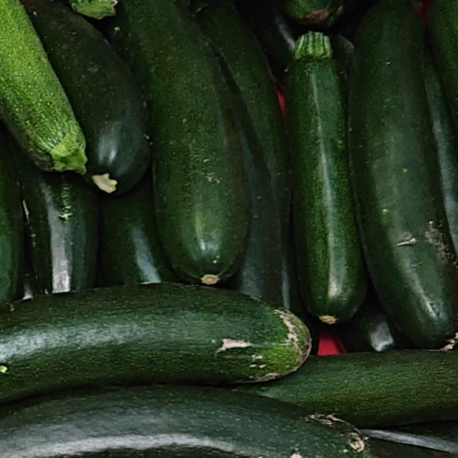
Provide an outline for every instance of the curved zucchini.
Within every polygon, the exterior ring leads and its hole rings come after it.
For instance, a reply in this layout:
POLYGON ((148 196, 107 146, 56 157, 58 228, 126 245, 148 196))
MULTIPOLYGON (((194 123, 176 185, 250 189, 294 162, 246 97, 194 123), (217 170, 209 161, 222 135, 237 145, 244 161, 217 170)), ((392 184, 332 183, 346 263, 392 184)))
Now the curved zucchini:
POLYGON ((19 188, 17 182, 17 177, 11 159, 11 152, 8 147, 7 140, 9 135, 4 126, 0 126, 0 133, 0 252, 0 304, 5 304, 20 298, 23 293, 23 280, 25 264, 25 254, 24 223, 19 188))
POLYGON ((319 415, 307 417, 302 409, 289 406, 277 401, 216 388, 165 386, 140 386, 134 387, 72 392, 37 398, 3 407, 0 416, 0 444, 3 458, 33 457, 38 458, 79 457, 83 458, 96 457, 169 458, 188 457, 217 458, 294 458, 310 456, 332 458, 375 458, 365 440, 357 430, 343 421, 332 421, 319 415))
POLYGON ((424 25, 421 17, 410 0, 381 0, 363 19, 355 39, 355 52, 350 76, 349 105, 350 158, 353 184, 357 202, 357 212, 368 270, 381 302, 401 332, 411 339, 416 346, 426 348, 440 348, 456 334, 458 323, 458 273, 456 256, 449 229, 443 200, 435 139, 431 124, 427 97, 422 74, 422 62, 424 25))
POLYGON ((239 268, 249 232, 250 210, 249 186, 240 143, 231 106, 231 96, 217 61, 195 21, 190 15, 185 5, 181 1, 159 0, 148 2, 132 0, 119 4, 108 33, 119 52, 127 59, 143 88, 154 124, 153 142, 155 146, 153 165, 155 202, 159 232, 165 252, 173 267, 184 280, 209 284, 215 284, 226 280, 239 268))
POLYGON ((31 20, 39 35, 50 61, 66 92, 86 138, 87 172, 84 177, 89 182, 107 193, 121 193, 131 188, 146 172, 149 166, 151 153, 149 140, 150 128, 148 113, 144 105, 142 96, 127 64, 122 61, 99 31, 86 20, 65 6, 53 0, 21 0, 28 13, 31 20))
POLYGON ((237 389, 281 400, 302 406, 310 412, 320 412, 324 414, 331 414, 350 422, 361 428, 368 428, 410 424, 429 421, 458 420, 458 352, 450 352, 430 350, 394 350, 389 352, 380 353, 372 352, 361 352, 324 356, 310 356, 299 370, 279 380, 243 387, 237 389))
POLYGON ((40 393, 85 386, 151 383, 216 384, 243 382, 258 382, 277 378, 297 369, 308 356, 310 349, 310 336, 307 327, 293 314, 237 292, 202 286, 160 283, 97 288, 76 292, 42 295, 0 307, 0 403, 40 393))
POLYGON ((360 306, 366 294, 366 279, 359 242, 348 166, 345 103, 337 67, 332 58, 330 39, 319 32, 310 32, 298 38, 294 61, 290 64, 285 82, 285 100, 286 124, 292 159, 292 207, 297 261, 302 295, 309 312, 327 324, 334 324, 350 318, 360 306))
POLYGON ((290 207, 290 159, 282 114, 276 91, 275 83, 266 58, 259 43, 230 0, 197 0, 194 7, 195 11, 194 16, 203 32, 222 56, 239 89, 252 120, 253 126, 264 155, 269 175, 273 196, 275 200, 283 237, 286 237, 290 207))
POLYGON ((41 171, 31 162, 17 143, 11 139, 10 145, 16 173, 20 188, 26 223, 26 238, 34 277, 33 286, 34 293, 56 293, 84 289, 94 285, 98 238, 98 209, 95 192, 80 176, 69 172, 55 173, 41 171))
POLYGON ((158 232, 153 197, 153 189, 151 177, 147 175, 131 190, 119 196, 107 195, 102 196, 99 203, 100 215, 100 227, 99 236, 100 242, 99 259, 103 273, 103 282, 105 286, 141 283, 157 283, 167 281, 179 281, 163 251, 158 232))
POLYGON ((0 44, 3 51, 0 63, 0 112, 2 118, 17 140, 41 169, 52 171, 72 170, 83 174, 86 170, 85 139, 65 92, 48 59, 41 42, 20 0, 5 0, 0 3, 0 44))

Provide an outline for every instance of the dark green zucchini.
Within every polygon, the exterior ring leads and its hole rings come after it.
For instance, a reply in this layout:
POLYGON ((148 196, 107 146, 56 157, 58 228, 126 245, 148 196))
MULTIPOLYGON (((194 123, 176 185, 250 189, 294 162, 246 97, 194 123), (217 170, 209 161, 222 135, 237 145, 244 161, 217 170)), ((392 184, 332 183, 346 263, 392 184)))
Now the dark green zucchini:
POLYGON ((33 457, 38 458, 56 458, 61 457, 98 458, 185 458, 197 457, 208 458, 297 458, 301 457, 352 458, 376 458, 364 438, 354 427, 342 421, 333 421, 321 416, 307 416, 302 408, 294 408, 278 401, 216 388, 165 386, 152 386, 121 388, 110 387, 104 390, 82 390, 39 397, 2 407, 0 414, 0 444, 3 458, 33 457))
POLYGON ((422 75, 424 24, 413 0, 382 0, 364 17, 355 39, 355 50, 349 84, 349 123, 350 157, 353 185, 357 203, 357 212, 367 266, 380 301, 402 333, 409 337, 416 346, 426 348, 440 348, 456 334, 458 323, 458 273, 456 255, 447 221, 442 192, 436 144, 431 124, 427 96, 422 75))
POLYGON ((51 0, 21 0, 42 42, 51 63, 63 86, 86 138, 86 153, 88 157, 86 179, 103 191, 121 193, 132 187, 145 173, 150 163, 150 144, 148 138, 151 129, 149 124, 148 113, 144 106, 142 96, 127 65, 120 59, 100 32, 82 17, 63 5, 51 0))
POLYGON ((251 117, 255 132, 262 148, 270 177, 272 191, 277 204, 278 218, 281 225, 283 237, 286 237, 290 204, 290 161, 282 114, 277 96, 275 83, 266 58, 259 43, 230 0, 196 0, 194 5, 195 17, 202 31, 222 56, 241 93, 251 117))
POLYGON ((415 446, 406 444, 396 443, 370 438, 369 443, 371 450, 375 453, 378 458, 456 458, 457 455, 452 455, 448 453, 430 449, 419 446, 415 446))
POLYGON ((451 235, 455 249, 458 249, 458 146, 457 135, 452 116, 450 104, 440 76, 436 61, 433 56, 429 40, 427 40, 424 51, 423 70, 425 85, 427 93, 433 131, 436 139, 444 202, 446 212, 451 235))
POLYGON ((231 97, 217 60, 197 24, 181 0, 156 0, 152 2, 131 0, 117 4, 117 12, 107 32, 119 53, 129 62, 144 91, 153 121, 154 133, 152 139, 155 146, 153 165, 156 210, 159 232, 165 252, 173 267, 184 280, 209 284, 215 284, 227 280, 239 267, 249 233, 250 203, 248 179, 244 164, 243 153, 233 117, 231 97))
POLYGON ((299 370, 280 380, 238 388, 242 390, 300 405, 312 412, 335 415, 354 424, 360 428, 377 428, 431 421, 458 420, 458 352, 431 350, 394 350, 389 352, 360 352, 323 356, 310 356, 299 370))
POLYGON ((8 143, 9 134, 3 124, 0 128, 0 246, 0 304, 5 304, 21 297, 23 293, 23 281, 25 261, 25 252, 24 225, 20 194, 15 171, 11 159, 11 153, 8 143))
POLYGON ((414 348, 414 346, 394 325, 392 321, 383 308, 373 288, 374 287, 370 287, 362 305, 351 319, 339 325, 336 331, 338 335, 345 347, 349 352, 373 351, 378 352, 400 349, 414 348))
POLYGON ((458 421, 440 421, 436 422, 422 423, 417 424, 384 429, 366 429, 362 430, 363 434, 368 437, 375 439, 425 448, 458 455, 458 421))
POLYGON ((310 32, 298 38, 294 61, 290 64, 285 82, 285 98, 286 126, 292 159, 292 206, 297 263, 302 295, 309 312, 328 325, 349 319, 361 305, 366 293, 366 279, 359 242, 359 237, 355 216, 348 164, 345 101, 336 64, 332 57, 330 39, 319 32, 310 32))
POLYGON ((106 286, 149 282, 156 283, 167 281, 178 281, 178 277, 172 269, 163 251, 158 232, 153 197, 153 188, 150 174, 146 175, 134 188, 119 196, 111 195, 104 195, 100 200, 100 228, 99 235, 100 245, 99 252, 100 262, 103 273, 103 282, 106 286))
POLYGON ((237 292, 202 286, 166 283, 95 288, 77 292, 41 295, 0 307, 0 403, 40 393, 85 386, 135 384, 156 382, 211 385, 244 382, 258 382, 283 376, 297 369, 308 356, 310 349, 310 336, 307 327, 292 313, 237 292))
POLYGON ((17 143, 10 137, 9 146, 21 192, 21 196, 25 215, 26 239, 31 262, 30 273, 33 277, 34 293, 57 293, 67 291, 77 291, 94 285, 98 240, 98 209, 96 192, 79 175, 69 172, 54 173, 41 171, 31 162, 17 143))
POLYGON ((317 26, 323 28, 330 27, 340 16, 344 10, 344 0, 283 0, 282 7, 286 14, 292 19, 302 24, 309 26, 317 26))

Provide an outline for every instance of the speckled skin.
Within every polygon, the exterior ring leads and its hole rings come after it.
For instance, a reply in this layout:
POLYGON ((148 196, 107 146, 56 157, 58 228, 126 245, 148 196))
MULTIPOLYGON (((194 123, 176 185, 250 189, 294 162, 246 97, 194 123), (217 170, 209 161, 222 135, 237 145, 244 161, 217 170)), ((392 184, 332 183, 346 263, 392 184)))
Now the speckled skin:
POLYGON ((17 139, 40 167, 46 170, 73 170, 84 174, 86 161, 85 150, 85 138, 62 87, 48 60, 40 41, 24 9, 19 0, 5 0, 0 3, 1 30, 0 37, 0 46, 3 51, 0 63, 0 112, 8 127, 17 139))
POLYGON ((113 193, 120 194, 132 188, 149 169, 152 150, 149 139, 152 130, 141 92, 127 64, 118 56, 102 34, 89 22, 66 6, 52 0, 23 0, 23 4, 40 37, 49 59, 69 99, 86 138, 87 171, 85 177, 89 183, 96 185, 91 177, 109 174, 109 180, 117 180, 113 193))
POLYGON ((0 402, 46 391, 92 385, 127 384, 158 382, 176 382, 194 384, 212 384, 259 381, 277 378, 297 369, 308 356, 310 349, 310 336, 307 328, 299 319, 285 310, 278 309, 240 293, 195 285, 169 284, 162 283, 102 288, 78 292, 44 295, 3 306, 0 312, 0 402))
POLYGON ((70 393, 38 398, 4 408, 0 411, 0 446, 3 458, 55 458, 59 457, 148 458, 316 458, 374 458, 367 443, 353 426, 329 416, 308 416, 303 409, 271 399, 215 388, 166 386, 140 386, 121 389, 117 388, 70 393))
POLYGON ((211 275, 214 283, 224 281, 237 270, 244 252, 249 231, 250 213, 250 196, 242 149, 230 106, 230 95, 216 59, 194 20, 181 0, 157 0, 150 2, 130 0, 117 5, 117 13, 110 27, 110 36, 114 44, 129 62, 145 93, 154 128, 152 139, 154 146, 153 166, 156 207, 159 231, 165 252, 175 270, 187 281, 199 282, 211 275))
POLYGON ((369 272, 381 302, 401 331, 419 347, 440 348, 458 331, 458 274, 456 254, 451 238, 444 205, 436 145, 430 118, 427 96, 422 75, 422 60, 424 41, 424 23, 412 0, 383 0, 374 6, 362 21, 355 39, 355 50, 349 82, 349 133, 351 173, 357 204, 357 212, 365 257, 369 272))

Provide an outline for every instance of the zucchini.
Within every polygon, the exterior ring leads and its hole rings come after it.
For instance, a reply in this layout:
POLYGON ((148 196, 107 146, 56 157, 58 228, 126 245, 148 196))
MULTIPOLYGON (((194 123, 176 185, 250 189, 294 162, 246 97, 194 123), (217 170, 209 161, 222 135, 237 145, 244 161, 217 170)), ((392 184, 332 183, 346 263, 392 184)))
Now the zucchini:
POLYGON ((366 437, 374 439, 420 447, 458 455, 458 421, 440 421, 438 422, 429 422, 383 429, 365 429, 362 431, 366 437))
POLYGON ((323 28, 330 27, 340 16, 344 10, 344 0, 284 0, 282 5, 283 9, 288 16, 295 21, 308 26, 317 26, 323 28))
POLYGON ((156 457, 172 458, 185 457, 220 458, 288 458, 324 456, 328 458, 375 458, 363 437, 352 426, 341 421, 334 421, 318 416, 305 416, 303 410, 286 405, 281 402, 216 388, 165 386, 139 386, 119 389, 112 387, 102 390, 82 390, 31 399, 3 407, 0 416, 0 444, 3 458, 107 457, 151 458, 156 457))
POLYGON ((210 40, 221 55, 237 85, 245 102, 254 127, 255 132, 262 148, 269 173, 272 191, 276 204, 283 237, 286 237, 290 207, 290 159, 282 114, 276 91, 275 83, 267 60, 257 39, 235 8, 229 0, 196 0, 194 6, 194 16, 205 36, 210 40))
POLYGON ((23 281, 25 262, 25 252, 24 225, 19 188, 17 184, 17 179, 11 159, 10 151, 7 145, 7 139, 9 134, 3 124, 0 128, 0 250, 0 304, 5 304, 21 297, 23 293, 23 281))
POLYGON ((132 0, 120 4, 107 32, 115 46, 131 65, 135 75, 142 86, 153 122, 154 132, 152 139, 155 146, 153 165, 155 202, 159 232, 165 252, 172 266, 184 280, 209 284, 215 284, 226 280, 239 268, 249 232, 250 210, 249 184, 238 134, 232 114, 231 96, 216 58, 195 21, 184 4, 178 0, 156 0, 152 2, 132 0))
POLYGON ((14 139, 10 138, 9 149, 14 159, 14 165, 25 215, 25 229, 32 272, 34 293, 54 293, 79 290, 94 286, 98 239, 98 209, 95 192, 80 176, 70 172, 52 173, 39 170, 29 159, 14 139))
POLYGON ((71 170, 82 174, 86 172, 85 138, 64 90, 50 63, 40 40, 20 0, 3 0, 0 4, 0 45, 3 50, 0 62, 0 115, 13 135, 40 168, 51 171, 60 171, 71 170))
POLYGON ((320 412, 324 414, 333 414, 361 428, 378 428, 397 425, 403 425, 429 421, 458 420, 458 352, 431 350, 394 350, 389 352, 360 352, 323 356, 310 356, 299 370, 279 380, 236 389, 281 400, 302 406, 311 412, 320 412))
POLYGON ((456 47, 458 44, 458 27, 456 19, 458 16, 458 5, 452 0, 434 0, 430 5, 428 9, 428 32, 434 55, 444 86, 456 129, 458 126, 458 59, 456 55, 456 47))
POLYGON ((100 242, 99 257, 104 279, 104 286, 141 283, 145 282, 156 283, 167 281, 179 281, 163 251, 158 232, 153 199, 153 188, 150 174, 146 175, 133 189, 121 195, 103 195, 99 201, 100 217, 100 225, 99 238, 100 242))
POLYGON ((294 314, 240 293, 203 286, 160 283, 97 288, 76 292, 42 295, 0 307, 0 403, 40 393, 85 386, 133 384, 147 383, 222 384, 241 382, 258 382, 283 376, 297 369, 308 356, 310 349, 310 336, 307 328, 294 314))
POLYGON ((437 62, 432 53, 431 42, 427 38, 425 47, 423 65, 423 73, 431 117, 432 126, 436 141, 438 154, 438 158, 440 169, 444 203, 452 239, 456 250, 458 246, 458 148, 457 135, 451 111, 451 108, 439 70, 437 62))
POLYGON ((397 327, 419 348, 440 348, 456 334, 458 307, 458 274, 456 257, 446 216, 441 185, 436 144, 431 124, 427 96, 422 75, 424 25, 421 17, 411 0, 381 0, 363 19, 355 39, 355 50, 349 83, 349 133, 352 180, 357 203, 357 212, 367 266, 379 299, 397 327))
POLYGON ((387 441, 370 438, 369 443, 371 450, 376 454, 378 458, 401 458, 399 457, 408 458, 456 458, 456 455, 452 455, 448 453, 430 449, 419 446, 408 445, 408 444, 395 443, 387 441))
POLYGON ((326 324, 333 324, 349 319, 361 305, 366 293, 366 279, 359 242, 359 237, 355 216, 348 164, 345 103, 337 67, 332 57, 330 39, 319 32, 310 32, 300 37, 297 42, 294 61, 290 64, 285 82, 285 99, 286 125, 292 159, 292 206, 296 252, 301 291, 308 311, 326 324))
POLYGON ((392 321, 383 308, 372 286, 369 290, 363 303, 359 309, 351 319, 339 325, 336 331, 347 351, 352 352, 370 351, 381 352, 399 349, 415 348, 408 338, 401 333, 394 325, 392 321))
POLYGON ((117 0, 69 0, 71 8, 78 13, 82 15, 90 17, 98 20, 108 16, 114 16, 116 13, 115 7, 118 2, 117 0))
POLYGON ((67 94, 85 135, 87 144, 86 153, 88 158, 86 180, 106 193, 121 193, 131 188, 146 172, 150 163, 150 144, 148 138, 150 132, 149 115, 144 105, 142 95, 127 64, 121 60, 101 33, 86 20, 63 5, 51 0, 21 0, 28 13, 30 18, 40 37, 49 59, 67 94))

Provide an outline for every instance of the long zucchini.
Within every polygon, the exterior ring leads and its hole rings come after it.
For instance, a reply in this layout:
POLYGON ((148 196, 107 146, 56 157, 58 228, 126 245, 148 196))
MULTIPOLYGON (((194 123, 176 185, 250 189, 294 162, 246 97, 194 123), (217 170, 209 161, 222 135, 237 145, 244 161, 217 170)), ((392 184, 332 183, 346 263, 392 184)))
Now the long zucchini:
POLYGON ((19 143, 26 149, 37 165, 45 170, 58 171, 73 170, 79 173, 85 173, 87 160, 85 152, 86 140, 64 90, 50 63, 40 40, 20 0, 1 0, 0 5, 0 46, 2 50, 2 56, 0 60, 0 115, 19 143))
POLYGON ((349 105, 350 158, 353 184, 357 202, 357 212, 368 270, 381 302, 401 331, 411 339, 416 346, 427 348, 441 348, 456 334, 458 323, 458 273, 456 255, 447 221, 442 192, 436 145, 431 124, 427 97, 422 75, 424 26, 421 17, 412 0, 382 0, 374 6, 363 19, 356 36, 352 70, 350 74, 349 105))
POLYGON ((39 393, 83 386, 150 383, 218 384, 242 382, 255 382, 277 378, 297 369, 308 356, 310 349, 310 336, 307 328, 294 314, 237 292, 201 286, 159 283, 98 288, 81 291, 37 296, 0 307, 0 403, 39 393))

